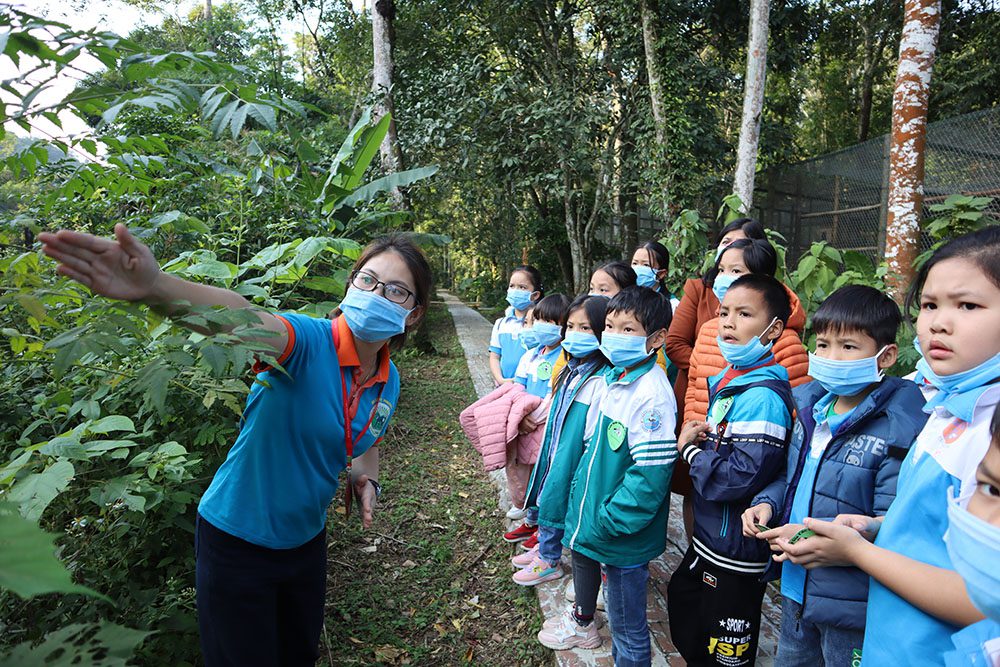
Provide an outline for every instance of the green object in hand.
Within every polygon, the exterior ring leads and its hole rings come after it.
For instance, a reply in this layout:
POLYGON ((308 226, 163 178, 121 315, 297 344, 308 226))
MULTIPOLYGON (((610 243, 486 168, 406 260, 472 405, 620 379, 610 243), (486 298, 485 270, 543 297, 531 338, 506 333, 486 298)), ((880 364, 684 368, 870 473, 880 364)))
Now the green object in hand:
POLYGON ((795 533, 789 540, 789 544, 794 544, 801 540, 803 540, 813 536, 816 534, 813 530, 807 528, 803 528, 795 533))
POLYGON ((770 530, 771 529, 767 526, 759 523, 754 524, 757 529, 762 532, 770 530))

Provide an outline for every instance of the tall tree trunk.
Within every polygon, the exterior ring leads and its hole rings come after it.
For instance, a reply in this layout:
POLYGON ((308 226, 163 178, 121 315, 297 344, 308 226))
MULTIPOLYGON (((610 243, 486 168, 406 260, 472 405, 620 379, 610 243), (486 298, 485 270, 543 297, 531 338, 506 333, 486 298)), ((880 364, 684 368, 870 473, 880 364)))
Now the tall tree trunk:
POLYGON ((899 61, 893 99, 889 184, 886 229, 886 256, 890 289, 898 300, 904 294, 913 276, 913 263, 919 246, 922 206, 927 114, 931 78, 940 26, 941 0, 906 0, 904 8, 904 22, 900 44, 899 61))
MULTIPOLYGON (((393 106, 392 89, 394 78, 393 49, 394 41, 394 30, 393 25, 396 9, 394 0, 376 0, 373 5, 372 18, 373 50, 373 90, 377 100, 374 112, 375 120, 387 114, 393 114, 393 106)), ((398 140, 395 119, 391 118, 388 131, 380 147, 382 169, 386 173, 393 173, 403 170, 403 157, 398 140)), ((394 206, 400 211, 408 207, 403 193, 395 188, 391 194, 394 206)))
POLYGON ((747 54, 747 67, 742 117, 734 182, 734 191, 741 199, 744 212, 749 213, 752 207, 754 185, 766 73, 769 11, 769 0, 751 0, 749 36, 747 54))
POLYGON ((667 150, 667 124, 665 111, 663 78, 658 57, 658 14, 656 0, 641 0, 640 6, 644 51, 650 101, 654 124, 656 143, 653 152, 657 175, 659 176, 658 191, 654 194, 652 203, 658 214, 666 215, 670 200, 670 168, 667 150))
POLYGON ((214 29, 212 25, 213 13, 212 0, 204 0, 204 18, 209 25, 209 31, 208 40, 210 49, 214 50, 216 47, 216 41, 214 29))

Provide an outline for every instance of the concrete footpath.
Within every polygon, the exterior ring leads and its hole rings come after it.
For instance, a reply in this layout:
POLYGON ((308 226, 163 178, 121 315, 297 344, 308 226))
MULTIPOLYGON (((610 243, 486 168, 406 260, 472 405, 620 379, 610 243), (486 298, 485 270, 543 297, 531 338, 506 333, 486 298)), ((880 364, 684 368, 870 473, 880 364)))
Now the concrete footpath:
MULTIPOLYGON (((652 638, 653 666, 685 665, 671 641, 667 618, 666 593, 670 574, 678 565, 686 548, 687 541, 683 531, 680 498, 672 495, 666 550, 661 556, 650 563, 650 582, 648 591, 647 614, 652 638)), ((492 324, 452 295, 442 291, 440 295, 446 303, 453 318, 460 343, 464 351, 477 396, 482 396, 492 390, 493 382, 489 372, 488 347, 492 324)), ((767 667, 773 665, 777 642, 780 608, 772 587, 764 599, 762 627, 757 665, 767 667)), ((612 666, 610 635, 605 621, 600 631, 604 641, 600 649, 588 650, 554 651, 557 664, 563 667, 612 666)), ((543 614, 547 618, 557 615, 570 606, 565 597, 566 584, 570 583, 568 553, 564 553, 563 568, 567 576, 535 587, 543 614)), ((504 513, 511 507, 504 474, 501 470, 491 473, 491 479, 498 489, 499 507, 504 513)))

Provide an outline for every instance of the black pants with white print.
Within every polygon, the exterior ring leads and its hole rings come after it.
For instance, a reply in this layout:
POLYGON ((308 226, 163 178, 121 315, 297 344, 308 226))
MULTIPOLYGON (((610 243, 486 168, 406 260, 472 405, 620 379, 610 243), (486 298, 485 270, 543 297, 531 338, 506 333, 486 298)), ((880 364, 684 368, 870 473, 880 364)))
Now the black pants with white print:
POLYGON ((759 581, 759 575, 738 574, 709 563, 695 553, 693 547, 689 547, 679 566, 672 575, 668 587, 667 603, 671 636, 675 646, 690 666, 746 667, 755 664, 760 626, 761 606, 766 584, 759 581))

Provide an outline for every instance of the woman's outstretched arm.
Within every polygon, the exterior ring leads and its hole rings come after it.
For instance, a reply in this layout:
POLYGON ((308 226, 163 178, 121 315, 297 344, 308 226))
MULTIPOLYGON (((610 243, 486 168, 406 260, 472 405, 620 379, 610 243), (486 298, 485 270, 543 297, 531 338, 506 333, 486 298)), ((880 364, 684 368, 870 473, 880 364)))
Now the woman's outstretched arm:
POLYGON ((67 230, 38 234, 45 254, 59 262, 57 272, 88 287, 97 294, 113 299, 143 303, 167 315, 185 312, 187 307, 196 305, 219 306, 235 309, 253 309, 264 328, 276 334, 258 340, 281 351, 286 347, 288 334, 283 322, 269 312, 257 309, 247 299, 233 291, 188 281, 163 272, 149 248, 133 237, 124 224, 115 225, 115 240, 67 230))

